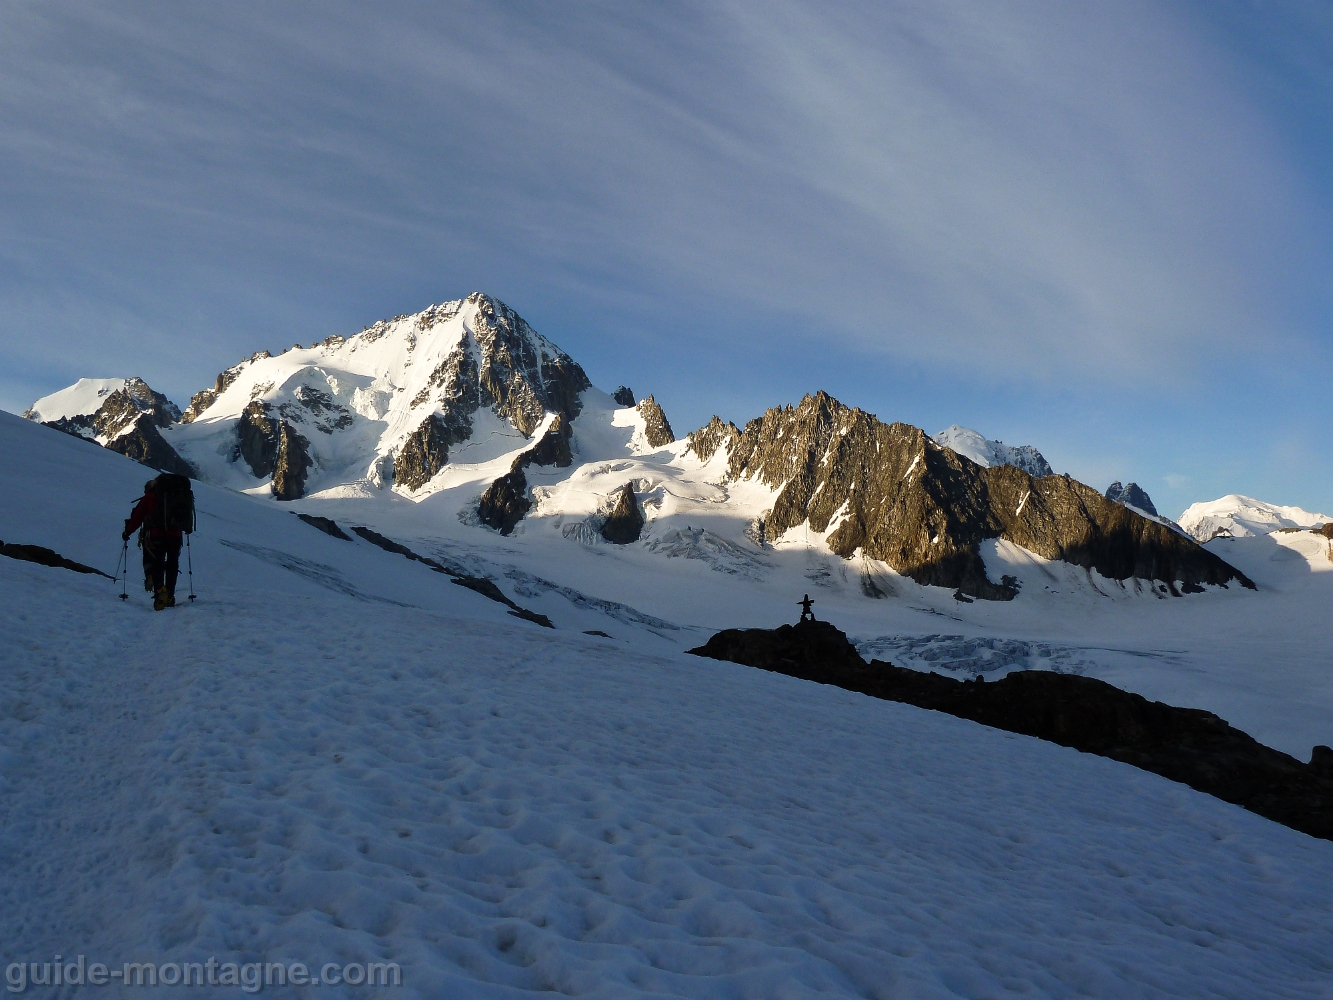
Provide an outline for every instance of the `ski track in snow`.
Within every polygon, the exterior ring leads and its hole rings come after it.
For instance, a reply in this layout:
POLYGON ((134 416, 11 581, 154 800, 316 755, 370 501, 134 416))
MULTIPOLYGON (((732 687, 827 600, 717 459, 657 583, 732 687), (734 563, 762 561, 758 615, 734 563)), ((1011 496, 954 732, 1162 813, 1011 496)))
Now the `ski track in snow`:
MULTIPOLYGON (((361 602, 335 593, 291 595, 216 585, 198 605, 155 616, 139 592, 123 605, 105 585, 63 571, 0 560, 5 641, 0 650, 0 921, 6 962, 82 953, 101 961, 397 961, 405 972, 401 989, 287 988, 282 996, 521 997, 545 991, 599 997, 1328 997, 1333 989, 1333 847, 1131 767, 939 715, 715 661, 640 655, 577 635, 361 602)), ((237 996, 237 988, 192 988, 189 995, 237 996)))

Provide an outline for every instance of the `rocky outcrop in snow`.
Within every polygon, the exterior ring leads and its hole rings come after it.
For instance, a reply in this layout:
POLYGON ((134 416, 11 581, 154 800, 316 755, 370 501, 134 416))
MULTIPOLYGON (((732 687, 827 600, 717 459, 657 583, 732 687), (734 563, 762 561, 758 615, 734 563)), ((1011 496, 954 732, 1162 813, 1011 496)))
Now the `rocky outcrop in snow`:
POLYGON ((195 478, 199 472, 190 464, 182 459, 163 437, 157 426, 148 415, 143 415, 130 428, 104 445, 107 449, 123 455, 159 471, 195 478))
POLYGON ((527 480, 524 470, 531 465, 569 467, 573 460, 569 445, 570 425, 562 416, 557 415, 539 441, 515 458, 508 473, 496 479, 483 493, 478 502, 479 521, 508 536, 531 508, 532 503, 527 494, 527 480))
POLYGON ((256 400, 246 406, 236 424, 236 455, 245 461, 256 478, 270 477, 276 467, 279 444, 279 425, 269 414, 263 402, 256 400))
POLYGON ((203 390, 194 394, 187 409, 180 417, 181 423, 190 423, 211 406, 216 400, 239 376, 251 363, 271 357, 267 350, 252 355, 249 359, 219 374, 216 379, 213 387, 203 390))
POLYGON ((645 419, 645 435, 649 445, 655 448, 660 448, 675 441, 675 436, 662 408, 655 400, 654 396, 650 395, 637 404, 637 411, 645 419))
POLYGON ((279 500, 289 501, 301 498, 304 494, 307 475, 312 465, 310 454, 310 442, 285 421, 280 424, 278 452, 271 485, 272 494, 279 500))
POLYGON ((1064 475, 1035 478, 1013 465, 983 467, 934 442, 919 429, 903 423, 884 424, 868 412, 847 408, 823 392, 804 398, 798 407, 774 408, 749 423, 734 439, 716 418, 690 442, 701 457, 728 439, 728 475, 734 479, 755 478, 778 492, 765 528, 770 538, 806 522, 813 531, 826 532, 829 548, 846 559, 858 551, 923 584, 954 588, 966 596, 1006 600, 1016 595, 1015 580, 990 581, 980 551, 981 541, 999 536, 1047 559, 1060 559, 1116 579, 1160 580, 1190 592, 1205 584, 1251 583, 1246 577, 1195 542, 1135 513, 1064 475))
POLYGON ((631 407, 635 406, 635 397, 632 389, 621 384, 612 394, 613 400, 622 407, 631 407))
POLYGON ((635 483, 631 481, 622 488, 616 503, 601 528, 601 534, 607 541, 620 545, 629 544, 638 540, 645 523, 644 515, 635 495, 635 483))
POLYGON ((522 468, 517 468, 493 481, 482 494, 478 502, 478 516, 482 523, 496 530, 502 535, 509 535, 532 507, 532 502, 527 496, 527 480, 522 468))
POLYGON ((409 490, 416 491, 429 482, 448 461, 449 446, 466 440, 471 431, 470 421, 463 418, 450 422, 446 416, 432 413, 405 440, 393 460, 394 481, 409 490))
POLYGON ((987 467, 1003 465, 1012 465, 1037 478, 1054 474, 1052 468, 1038 450, 1031 446, 1009 446, 1000 441, 987 439, 974 430, 955 424, 932 437, 936 443, 949 448, 978 464, 987 467))
POLYGON ((1131 482, 1126 486, 1117 481, 1111 484, 1106 491, 1105 496, 1112 501, 1151 515, 1155 517, 1160 516, 1147 493, 1139 487, 1137 483, 1131 482))

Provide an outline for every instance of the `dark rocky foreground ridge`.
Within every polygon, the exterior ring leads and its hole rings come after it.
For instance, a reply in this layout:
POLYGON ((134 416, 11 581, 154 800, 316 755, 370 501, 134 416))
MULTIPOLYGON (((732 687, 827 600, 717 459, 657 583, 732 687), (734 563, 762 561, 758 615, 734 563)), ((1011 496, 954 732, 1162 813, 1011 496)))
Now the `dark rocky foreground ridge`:
POLYGON ((829 531, 828 545, 846 559, 859 550, 923 584, 948 587, 972 597, 1007 600, 1017 595, 1017 580, 989 580, 979 546, 988 539, 1003 538, 1047 559, 1066 561, 1114 580, 1138 579, 1162 581, 1170 594, 1196 592, 1205 584, 1255 586, 1244 575, 1193 541, 1112 501, 1068 476, 1034 477, 1011 465, 984 467, 935 442, 920 429, 904 423, 885 424, 871 414, 844 405, 822 392, 806 396, 797 407, 775 407, 740 429, 717 418, 689 437, 689 449, 705 462, 724 448, 731 479, 755 478, 780 492, 763 525, 768 538, 808 521, 815 531, 829 531))
POLYGON ((720 632, 689 653, 739 663, 951 715, 1113 759, 1174 780, 1315 837, 1333 840, 1333 749, 1316 747, 1310 765, 1263 745, 1211 713, 1153 702, 1092 678, 1041 671, 1016 671, 997 681, 959 681, 936 674, 907 670, 877 659, 867 664, 840 630, 826 622, 808 621, 773 629, 733 629, 720 632))

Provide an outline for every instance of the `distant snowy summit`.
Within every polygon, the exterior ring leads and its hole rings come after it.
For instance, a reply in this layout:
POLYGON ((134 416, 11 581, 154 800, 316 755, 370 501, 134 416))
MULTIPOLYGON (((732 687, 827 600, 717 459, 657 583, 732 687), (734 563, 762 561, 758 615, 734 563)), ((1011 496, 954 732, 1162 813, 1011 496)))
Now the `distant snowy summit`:
POLYGON ((163 395, 153 390, 140 377, 103 379, 82 378, 74 385, 36 401, 22 416, 98 444, 160 470, 188 474, 192 471, 163 439, 161 431, 182 418, 181 410, 163 395))
POLYGON ((1145 513, 1155 517, 1160 516, 1148 494, 1137 483, 1131 482, 1126 486, 1116 480, 1107 490, 1105 494, 1108 499, 1145 513))
POLYGON ((1000 441, 987 439, 974 430, 955 424, 933 436, 935 442, 952 450, 984 467, 1011 465, 1037 478, 1053 475, 1053 470, 1042 454, 1031 445, 1009 446, 1000 441))
POLYGON ((1333 517, 1292 506, 1281 506, 1240 495, 1232 494, 1210 502, 1195 503, 1184 512, 1178 522, 1183 529, 1200 542, 1206 542, 1216 538, 1240 538, 1264 535, 1285 529, 1313 528, 1332 522, 1333 517))

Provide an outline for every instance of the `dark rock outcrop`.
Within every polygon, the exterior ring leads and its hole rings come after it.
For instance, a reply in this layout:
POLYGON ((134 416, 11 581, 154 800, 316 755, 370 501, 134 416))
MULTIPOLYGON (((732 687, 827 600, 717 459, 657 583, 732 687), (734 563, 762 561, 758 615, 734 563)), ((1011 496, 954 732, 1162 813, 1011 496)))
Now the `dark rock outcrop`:
POLYGON ((573 459, 569 444, 572 429, 562 415, 557 415, 539 441, 516 457, 509 473, 496 479, 483 493, 478 503, 478 514, 481 522, 508 536, 532 507, 532 503, 527 497, 527 480, 524 470, 531 465, 565 467, 571 466, 573 459))
POLYGON ((845 634, 830 623, 818 620, 806 620, 793 625, 783 625, 776 629, 729 629, 716 633, 704 645, 687 651, 693 654, 778 672, 805 679, 846 687, 844 673, 867 672, 867 665, 845 634))
POLYGON ((846 559, 858 550, 922 584, 947 587, 970 597, 1009 600, 1018 592, 1013 579, 989 580, 979 546, 985 539, 1004 538, 1045 558, 1067 561, 1113 579, 1161 580, 1178 596, 1177 581, 1190 593, 1205 584, 1252 583, 1242 574, 1192 540, 1104 498, 1100 493, 1064 475, 1034 478, 1011 464, 985 468, 932 441, 921 429, 903 423, 885 424, 870 414, 846 407, 822 392, 805 398, 798 407, 773 408, 738 432, 717 419, 691 437, 691 450, 706 460, 720 446, 728 447, 728 473, 733 479, 756 478, 779 492, 765 527, 770 538, 807 521, 814 531, 829 532, 828 545, 846 559))
POLYGON ((352 541, 351 537, 342 530, 333 519, 300 512, 292 512, 301 520, 326 534, 344 541, 352 541))
POLYGON ((439 414, 431 414, 404 442, 393 460, 394 479, 396 483, 414 491, 425 485, 447 463, 449 446, 466 440, 471 432, 471 422, 465 416, 451 422, 439 414))
POLYGON ((287 422, 282 421, 279 428, 278 452, 271 487, 274 497, 279 500, 288 501, 298 499, 303 496, 307 475, 312 463, 309 453, 309 441, 293 429, 287 422))
POLYGON ((310 442, 287 421, 273 415, 263 401, 255 400, 246 406, 236 424, 237 455, 245 460, 257 479, 272 476, 271 489, 277 499, 287 501, 302 498, 308 473, 313 464, 310 454, 310 442))
POLYGON ((1106 491, 1105 495, 1107 499, 1120 504, 1132 506, 1155 516, 1160 516, 1147 493, 1134 482, 1124 485, 1116 480, 1106 491))
POLYGON ((601 535, 608 541, 619 545, 629 544, 639 539, 645 522, 645 518, 635 495, 634 482, 629 482, 621 490, 617 502, 601 528, 601 535))
POLYGON ((514 467, 525 467, 532 465, 566 468, 573 464, 573 457, 569 442, 573 430, 563 415, 557 415, 539 441, 520 455, 514 467))
POLYGON ((510 472, 496 479, 483 493, 478 503, 478 516, 483 523, 505 535, 510 535, 518 522, 533 506, 527 495, 527 481, 522 467, 517 465, 510 472))
POLYGON ((650 446, 656 448, 660 448, 675 441, 674 434, 663 410, 651 395, 638 403, 636 409, 645 420, 645 435, 650 446))
POLYGON ((249 403, 242 412, 236 426, 237 444, 237 455, 246 461, 254 476, 262 479, 272 475, 276 466, 279 448, 279 422, 268 413, 263 402, 256 400, 249 403))
POLYGON ((1312 748, 1310 767, 1319 772, 1333 777, 1333 748, 1326 745, 1318 745, 1312 748))
POLYGON ((194 478, 198 475, 197 470, 187 462, 166 442, 150 414, 142 414, 130 430, 107 442, 106 448, 162 472, 166 472, 194 478))
POLYGON ((1007 731, 1019 733, 1127 763, 1205 792, 1312 836, 1333 840, 1333 772, 1324 764, 1333 754, 1317 747, 1308 765, 1259 743, 1211 713, 1154 702, 1091 678, 1043 671, 1017 671, 996 682, 963 682, 935 674, 902 669, 878 660, 865 664, 842 632, 826 622, 803 622, 773 630, 751 629, 722 631, 690 653, 744 664, 957 716, 1007 731))
POLYGON ((612 395, 613 400, 622 407, 631 407, 635 406, 635 398, 631 389, 621 384, 612 395))
POLYGON ((99 575, 109 579, 118 579, 96 569, 66 558, 46 547, 19 543, 6 543, 0 540, 0 556, 34 563, 53 568, 63 568, 85 574, 99 575))

